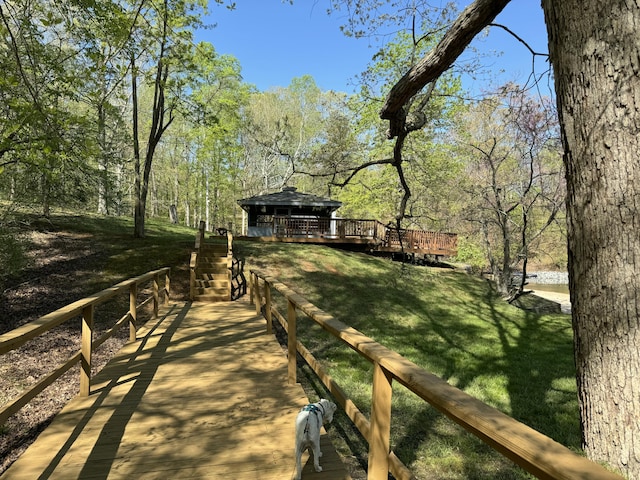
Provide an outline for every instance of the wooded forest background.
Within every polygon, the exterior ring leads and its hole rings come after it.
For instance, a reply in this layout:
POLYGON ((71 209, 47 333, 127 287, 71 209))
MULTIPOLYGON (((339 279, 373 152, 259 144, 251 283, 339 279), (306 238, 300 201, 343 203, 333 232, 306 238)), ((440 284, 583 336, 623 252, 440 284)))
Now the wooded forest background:
MULTIPOLYGON (((48 215, 53 207, 136 217, 135 236, 144 236, 145 217, 167 217, 175 205, 175 221, 194 227, 202 219, 209 229, 230 226, 240 232, 242 215, 237 199, 280 190, 285 186, 343 201, 340 217, 400 221, 403 227, 459 233, 459 260, 498 274, 511 272, 528 259, 549 268, 566 268, 563 168, 554 100, 535 88, 543 73, 527 85, 507 84, 475 99, 461 88, 460 76, 465 69, 479 69, 478 64, 455 67, 425 91, 415 114, 414 128, 402 143, 402 168, 394 161, 395 147, 386 140, 386 124, 377 115, 389 89, 412 64, 438 41, 437 34, 416 39, 412 32, 400 32, 374 55, 368 69, 359 75, 360 90, 355 94, 321 90, 310 76, 294 78, 288 86, 262 92, 242 81, 241 66, 233 56, 218 54, 212 44, 193 42, 194 31, 201 27, 207 2, 170 0, 152 3, 103 0, 61 2, 14 0, 0 4, 2 43, 0 47, 0 109, 0 194, 5 243, 12 240, 6 228, 15 209, 26 208, 48 215)), ((424 28, 448 24, 456 12, 448 9, 423 12, 424 28)), ((224 1, 218 0, 210 8, 224 8, 224 1)))

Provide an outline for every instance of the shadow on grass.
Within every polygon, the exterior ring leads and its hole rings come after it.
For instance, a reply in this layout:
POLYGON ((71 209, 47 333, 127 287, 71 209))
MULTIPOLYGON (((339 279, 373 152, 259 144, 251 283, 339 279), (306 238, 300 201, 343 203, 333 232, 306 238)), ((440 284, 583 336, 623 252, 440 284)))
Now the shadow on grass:
MULTIPOLYGON (((567 446, 577 449, 580 443, 570 318, 562 315, 540 315, 519 310, 505 303, 485 281, 459 273, 431 274, 414 270, 407 275, 401 270, 383 269, 376 276, 369 270, 361 275, 322 271, 298 272, 298 284, 291 285, 319 307, 461 389, 567 446)), ((465 452, 460 458, 447 460, 457 464, 453 469, 463 472, 464 478, 524 478, 525 474, 509 461, 491 453, 491 449, 415 397, 412 401, 396 385, 392 434, 393 448, 408 466, 425 460, 424 456, 451 455, 450 451, 465 452), (487 455, 497 458, 487 462, 487 455)), ((309 338, 313 352, 327 364, 349 372, 357 382, 370 382, 370 369, 364 360, 354 359, 355 354, 327 339, 309 338)), ((366 391, 354 394, 354 400, 366 411, 370 409, 366 391)), ((312 329, 302 322, 301 330, 312 329)))

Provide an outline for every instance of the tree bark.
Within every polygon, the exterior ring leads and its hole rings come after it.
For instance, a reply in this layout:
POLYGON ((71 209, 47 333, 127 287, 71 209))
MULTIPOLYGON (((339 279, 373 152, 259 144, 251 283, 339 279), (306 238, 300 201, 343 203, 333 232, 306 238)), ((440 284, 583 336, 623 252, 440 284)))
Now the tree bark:
POLYGON ((606 461, 631 478, 640 478, 640 288, 638 273, 640 264, 640 6, 637 1, 562 0, 543 0, 562 131, 568 192, 567 200, 569 267, 578 388, 584 447, 589 457, 606 461))

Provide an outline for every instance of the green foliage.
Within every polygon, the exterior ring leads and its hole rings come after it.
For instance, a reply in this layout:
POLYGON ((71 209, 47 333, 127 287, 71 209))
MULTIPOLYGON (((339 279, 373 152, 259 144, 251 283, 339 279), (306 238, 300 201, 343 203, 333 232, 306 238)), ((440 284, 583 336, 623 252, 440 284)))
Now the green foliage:
POLYGON ((485 266, 486 268, 486 256, 484 250, 478 246, 478 243, 471 240, 465 236, 458 236, 458 247, 456 261, 470 266, 475 273, 480 273, 485 266))
POLYGON ((25 253, 24 242, 14 231, 0 227, 0 289, 3 286, 6 279, 19 273, 22 268, 26 265, 27 261, 25 253))
POLYGON ((388 200, 396 194, 396 173, 389 165, 371 168, 362 172, 352 181, 338 192, 338 198, 343 204, 339 211, 341 216, 345 218, 374 219, 386 223, 392 221, 394 217, 394 205, 388 200))
MULTIPOLYGON (((366 156, 361 165, 366 166, 372 163, 392 165, 395 171, 395 179, 387 177, 389 184, 382 197, 386 211, 393 211, 392 219, 402 213, 411 226, 424 229, 451 230, 447 204, 451 199, 451 179, 458 174, 458 161, 450 154, 448 142, 448 130, 452 126, 462 104, 460 79, 451 73, 443 76, 434 86, 417 93, 414 99, 406 106, 408 135, 399 143, 393 144, 387 140, 387 122, 379 119, 379 109, 390 88, 438 41, 438 35, 418 37, 404 31, 398 31, 374 57, 367 70, 359 76, 361 87, 358 97, 350 100, 351 110, 357 113, 357 123, 358 133, 366 150, 366 156), (408 202, 400 213, 399 207, 408 194, 408 202)), ((360 173, 352 179, 368 186, 376 172, 387 172, 386 170, 367 167, 367 176, 359 179, 360 173)), ((436 27, 425 23, 417 26, 437 31, 436 27)), ((376 181, 371 184, 371 188, 380 183, 376 181)))

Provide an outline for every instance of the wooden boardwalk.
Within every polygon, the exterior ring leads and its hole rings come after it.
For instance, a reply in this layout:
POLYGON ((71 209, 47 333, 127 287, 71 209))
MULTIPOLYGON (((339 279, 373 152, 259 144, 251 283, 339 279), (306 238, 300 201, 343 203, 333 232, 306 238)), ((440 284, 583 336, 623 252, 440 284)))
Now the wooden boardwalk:
MULTIPOLYGON (((86 398, 77 397, 66 406, 26 452, 2 475, 2 479, 171 479, 194 478, 221 479, 292 479, 294 471, 294 420, 300 408, 309 402, 301 386, 287 386, 287 365, 283 351, 273 336, 266 334, 265 322, 247 302, 240 301, 231 303, 176 303, 163 310, 158 321, 151 321, 136 341, 124 347, 93 381, 91 395, 86 398)), ((322 473, 313 472, 312 460, 305 456, 303 479, 351 479, 324 431, 322 473)))

